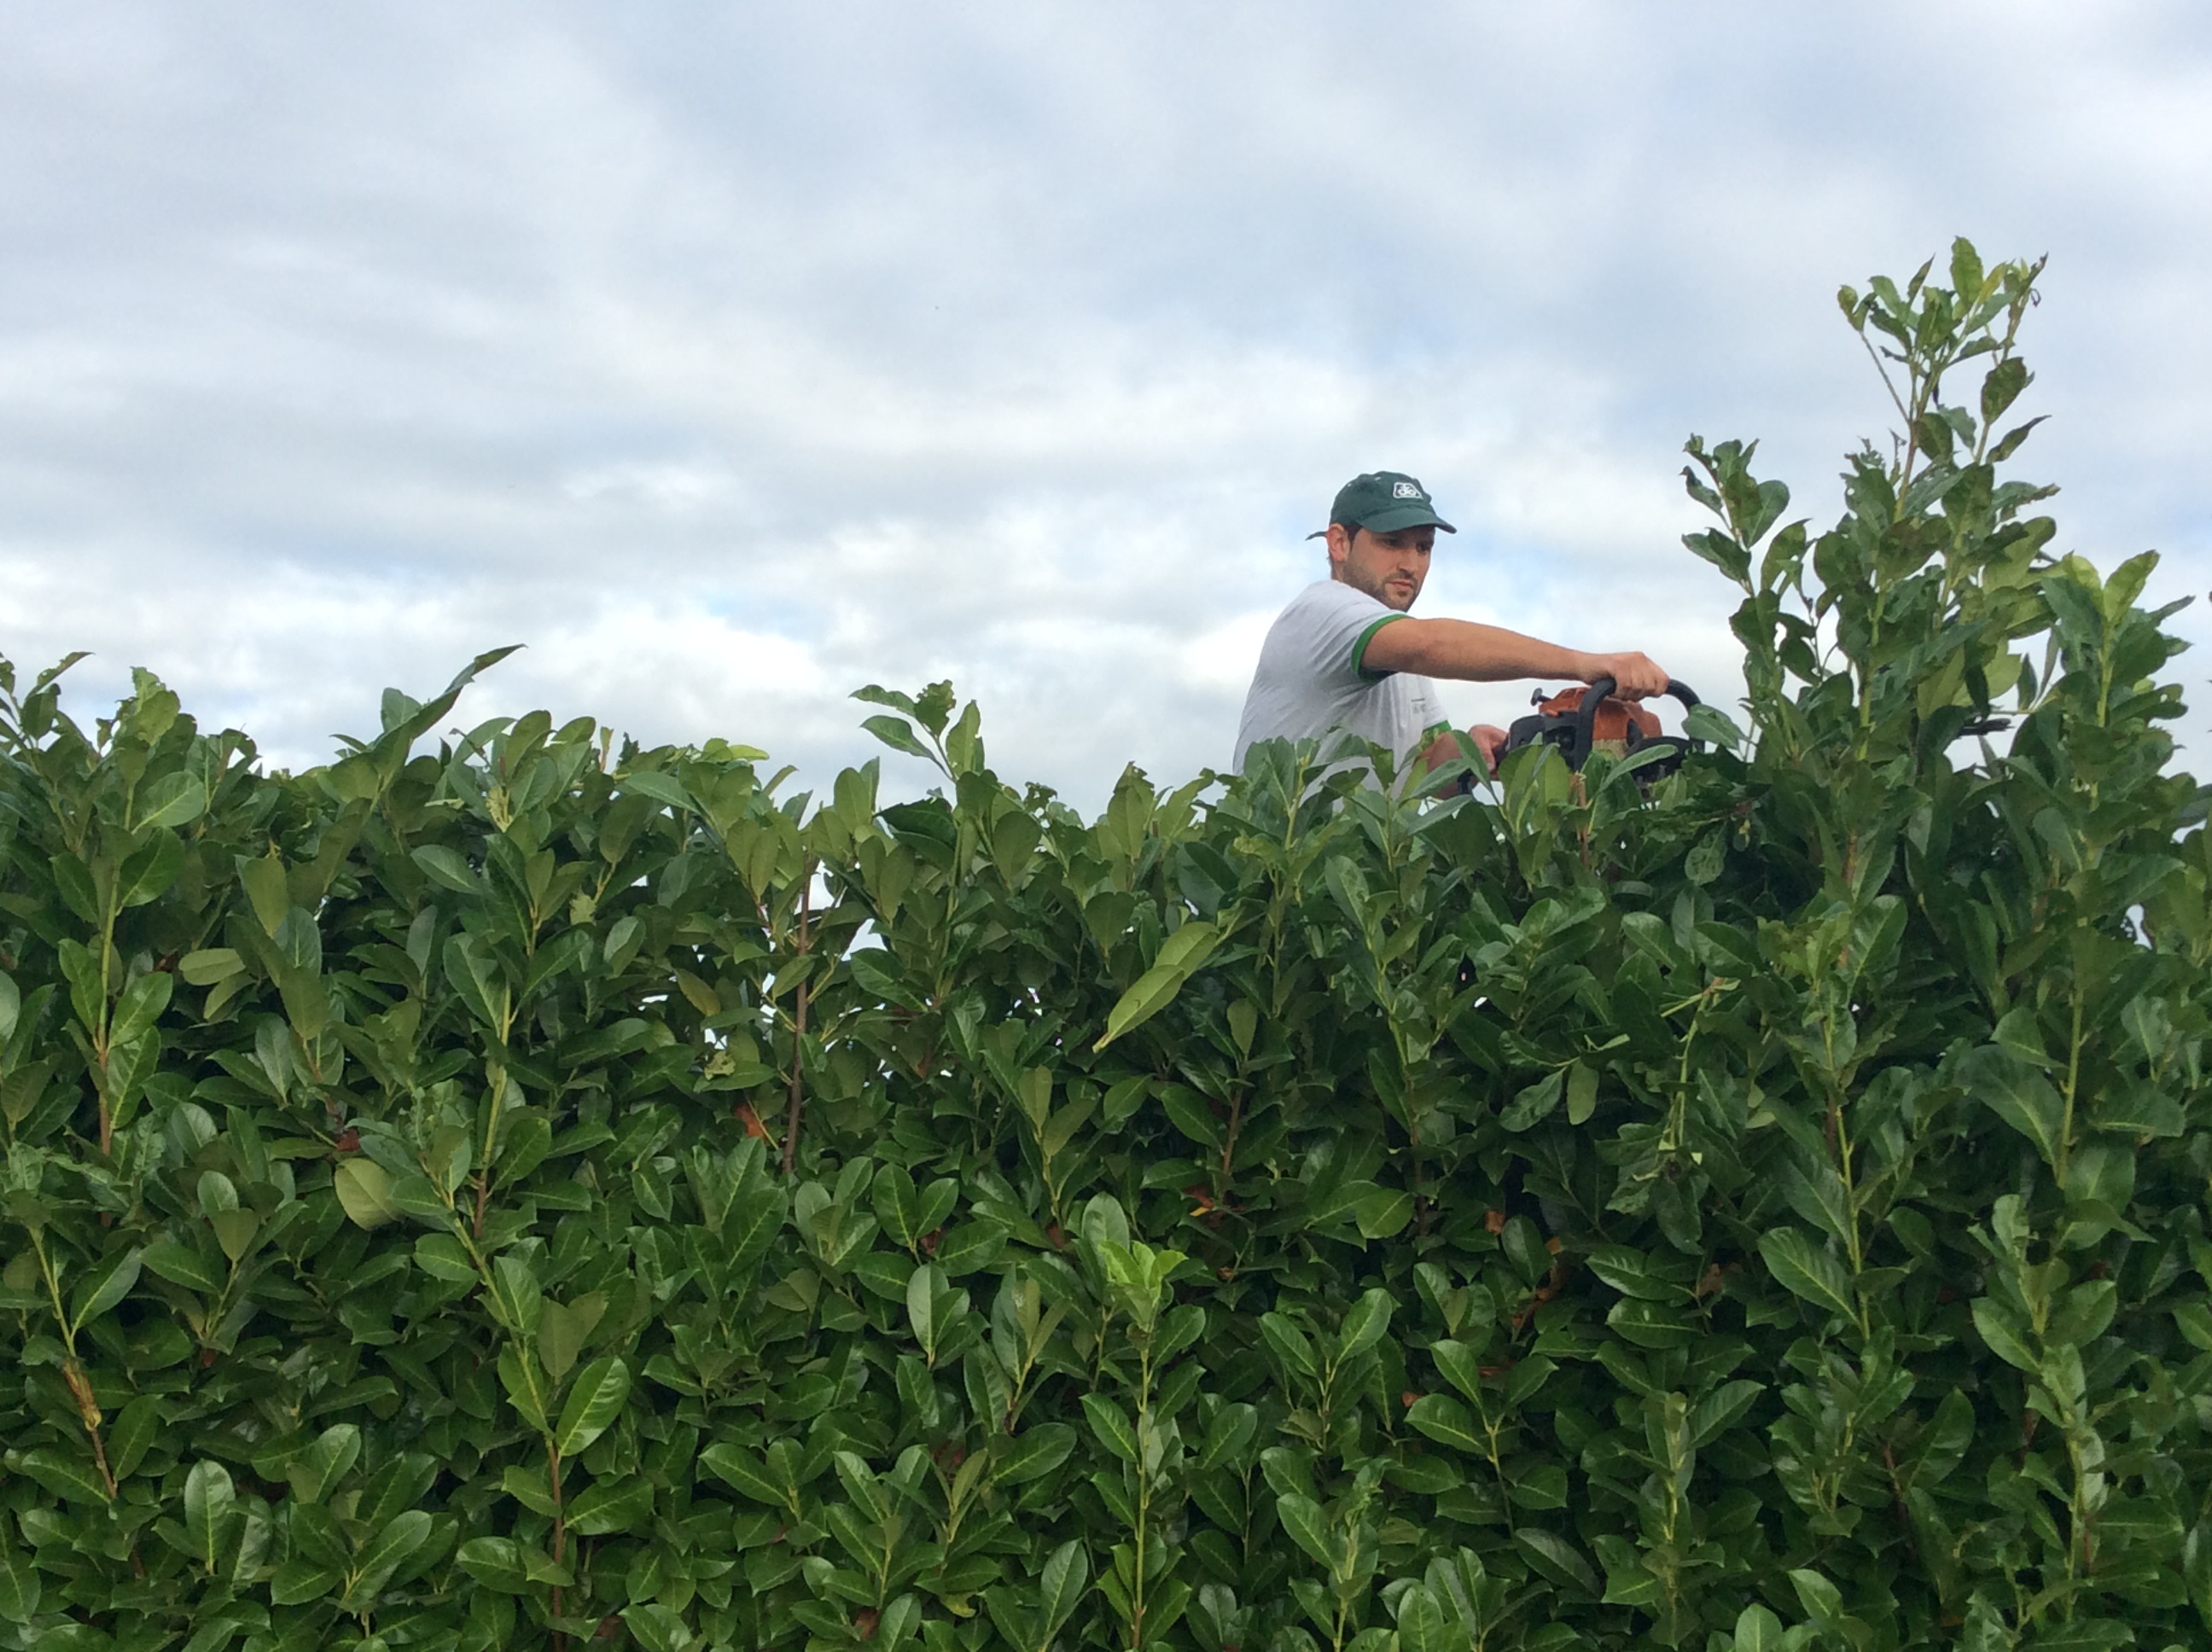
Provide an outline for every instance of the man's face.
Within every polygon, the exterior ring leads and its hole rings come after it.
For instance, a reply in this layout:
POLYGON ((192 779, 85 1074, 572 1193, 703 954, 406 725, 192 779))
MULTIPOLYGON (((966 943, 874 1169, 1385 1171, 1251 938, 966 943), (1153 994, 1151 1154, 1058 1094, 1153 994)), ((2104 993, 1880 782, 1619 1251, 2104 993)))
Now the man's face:
POLYGON ((1364 528, 1353 531, 1333 523, 1327 532, 1333 577, 1370 596, 1398 612, 1409 610, 1422 587, 1429 570, 1436 532, 1432 525, 1378 534, 1364 528))

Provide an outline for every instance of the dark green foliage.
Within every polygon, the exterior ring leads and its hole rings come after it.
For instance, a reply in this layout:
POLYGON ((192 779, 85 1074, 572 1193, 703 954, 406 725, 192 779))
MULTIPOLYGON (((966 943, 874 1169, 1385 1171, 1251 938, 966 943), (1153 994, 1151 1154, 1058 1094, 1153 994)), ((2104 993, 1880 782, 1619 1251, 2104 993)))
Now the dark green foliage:
POLYGON ((1814 536, 1740 444, 1692 445, 1691 489, 1720 519, 1691 547, 1741 586, 1750 726, 1696 714, 1716 750, 1645 796, 1627 768, 1517 753, 1495 803, 1364 789, 1305 750, 1262 749, 1247 780, 1160 793, 1133 771, 1096 823, 987 769, 975 706, 870 689, 878 734, 943 768, 939 794, 884 807, 872 766, 810 799, 740 747, 614 752, 591 724, 504 720, 415 756, 453 703, 387 696, 382 733, 304 775, 258 774, 242 736, 203 736, 154 680, 90 732, 59 717, 53 679, 0 678, 0 1106, 7 1149, 0 1327, 0 1645, 72 1647, 848 1647, 1455 1652, 1652 1643, 1705 1651, 2212 1646, 2212 1321, 2204 1058, 2212 863, 2196 787, 2168 771, 2173 641, 2136 602, 2150 568, 2053 557, 2039 489, 1997 477, 2027 428, 1992 430, 2028 378, 2012 346, 2035 274, 1960 246, 1948 287, 1881 282, 1844 307, 1898 374, 1899 449, 1852 459, 1844 519, 1814 536), (1961 740, 2002 700, 2014 726, 1961 740))

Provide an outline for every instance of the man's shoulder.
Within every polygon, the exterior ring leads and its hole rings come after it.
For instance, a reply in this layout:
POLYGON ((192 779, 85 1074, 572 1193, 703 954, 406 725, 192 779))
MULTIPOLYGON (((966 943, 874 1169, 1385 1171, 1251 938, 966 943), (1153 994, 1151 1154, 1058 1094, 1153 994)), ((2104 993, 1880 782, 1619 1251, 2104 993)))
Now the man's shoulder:
POLYGON ((1278 616, 1276 625, 1338 622, 1377 617, 1393 612, 1384 604, 1352 586, 1325 578, 1310 584, 1294 595, 1278 616))
POLYGON ((1292 597, 1284 612, 1311 607, 1332 611, 1373 609, 1379 611, 1389 611, 1386 605, 1370 595, 1341 581, 1323 578, 1309 584, 1292 597))

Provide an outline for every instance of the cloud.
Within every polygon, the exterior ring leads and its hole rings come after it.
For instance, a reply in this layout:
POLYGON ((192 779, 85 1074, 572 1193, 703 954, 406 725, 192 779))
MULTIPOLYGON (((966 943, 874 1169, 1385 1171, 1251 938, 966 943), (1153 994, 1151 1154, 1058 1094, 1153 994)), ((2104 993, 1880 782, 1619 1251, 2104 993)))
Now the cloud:
MULTIPOLYGON (((1683 436, 1753 435, 1808 514, 1833 511, 1839 453, 1888 422, 1877 381, 1832 307, 1838 282, 1911 267, 1965 229, 1993 256, 2051 250, 2050 301, 2031 325, 2034 410, 2057 414, 2022 455, 2030 473, 2061 479, 2062 538, 2107 562, 2156 543, 2177 593, 2212 584, 2212 532, 2197 491, 2212 345, 2198 293, 2212 233, 2193 206, 2212 138, 2212 39, 2181 3, 1878 5, 1846 15, 1728 3, 1686 20, 1620 4, 1404 6, 1388 16, 1308 4, 934 13, 837 1, 799 9, 392 5, 368 13, 89 3, 0 23, 0 204, 14 232, 0 295, 0 646, 26 665, 79 646, 88 705, 142 662, 293 763, 372 722, 385 683, 428 690, 483 647, 530 644, 471 691, 456 718, 543 703, 666 740, 720 733, 770 746, 815 780, 870 753, 849 689, 949 676, 983 699, 994 762, 1095 805, 1130 758, 1165 777, 1224 761, 1263 622, 1319 565, 1303 539, 1345 476, 1383 464, 1423 475, 1458 524, 1423 604, 1596 647, 1644 647, 1717 699, 1736 692, 1726 586, 1676 544, 1698 517, 1678 489, 1683 436)), ((1453 708, 1503 721, 1526 689, 1459 688, 1453 708)))

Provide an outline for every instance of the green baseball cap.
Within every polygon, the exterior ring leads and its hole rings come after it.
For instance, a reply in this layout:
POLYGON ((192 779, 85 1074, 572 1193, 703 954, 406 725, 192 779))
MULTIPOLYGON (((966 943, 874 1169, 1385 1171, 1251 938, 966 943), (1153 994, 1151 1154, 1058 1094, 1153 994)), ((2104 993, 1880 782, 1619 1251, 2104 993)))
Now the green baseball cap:
MULTIPOLYGON (((1339 490, 1332 505, 1330 521, 1355 530, 1364 528, 1374 533, 1386 533, 1422 525, 1433 525, 1448 533, 1456 530, 1435 513, 1430 495, 1416 478, 1401 472, 1378 471, 1358 476, 1339 490)), ((1326 537, 1325 529, 1308 538, 1326 537)))

